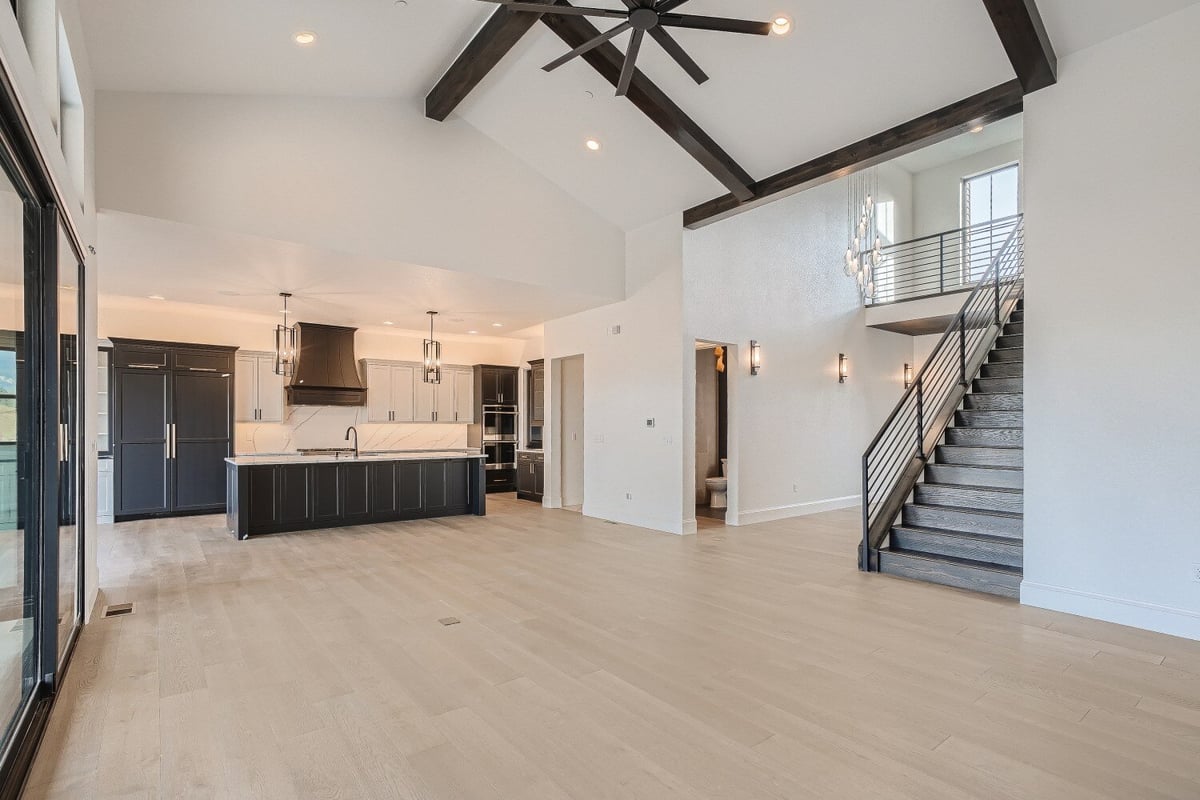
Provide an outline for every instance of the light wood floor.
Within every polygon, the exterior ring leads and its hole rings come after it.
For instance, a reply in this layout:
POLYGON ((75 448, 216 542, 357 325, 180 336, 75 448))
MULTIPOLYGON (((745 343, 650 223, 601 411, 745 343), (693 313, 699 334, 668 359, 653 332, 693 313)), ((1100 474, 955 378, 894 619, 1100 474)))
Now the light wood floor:
POLYGON ((641 798, 742 798, 1089 799, 1200 798, 1200 644, 1018 606, 1012 602, 855 571, 858 512, 840 512, 740 529, 703 526, 697 538, 672 537, 494 498, 489 515, 234 541, 213 518, 118 525, 101 542, 101 568, 108 602, 136 601, 134 616, 98 621, 85 630, 26 795, 31 798, 502 798, 506 800, 641 798))

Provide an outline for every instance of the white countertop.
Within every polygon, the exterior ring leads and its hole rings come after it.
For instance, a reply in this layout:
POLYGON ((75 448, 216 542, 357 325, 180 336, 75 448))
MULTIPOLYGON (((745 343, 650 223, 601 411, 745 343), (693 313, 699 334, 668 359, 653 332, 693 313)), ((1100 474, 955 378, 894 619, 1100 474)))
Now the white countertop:
POLYGON ((457 450, 444 451, 408 451, 363 453, 356 458, 352 455, 343 454, 339 456, 331 455, 269 454, 243 455, 224 459, 226 463, 236 466, 268 465, 378 461, 438 460, 445 459, 484 459, 484 455, 476 451, 457 450))

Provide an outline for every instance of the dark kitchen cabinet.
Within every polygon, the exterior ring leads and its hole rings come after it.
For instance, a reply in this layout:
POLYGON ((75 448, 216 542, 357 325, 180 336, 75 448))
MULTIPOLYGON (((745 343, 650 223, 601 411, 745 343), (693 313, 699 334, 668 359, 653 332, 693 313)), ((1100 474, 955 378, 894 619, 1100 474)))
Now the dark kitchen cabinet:
POLYGON ((227 525, 241 539, 256 534, 347 526, 373 522, 485 513, 484 469, 480 459, 373 461, 365 462, 349 461, 302 464, 227 466, 227 525))
POLYGON ((480 406, 495 405, 518 405, 518 390, 519 370, 514 367, 479 365, 474 368, 477 420, 480 406))
POLYGON ((117 520, 221 511, 225 504, 226 486, 223 461, 233 452, 233 355, 235 348, 122 339, 113 339, 113 437, 115 513, 117 520))
POLYGON ((519 499, 541 502, 544 495, 544 457, 542 453, 523 452, 518 455, 517 480, 517 493, 519 499))
POLYGON ((318 524, 338 521, 342 513, 342 496, 340 479, 341 465, 336 463, 323 463, 311 465, 312 501, 312 521, 318 524))
POLYGON ((371 490, 369 476, 370 463, 349 463, 340 465, 342 500, 342 520, 347 524, 365 523, 371 521, 371 490))

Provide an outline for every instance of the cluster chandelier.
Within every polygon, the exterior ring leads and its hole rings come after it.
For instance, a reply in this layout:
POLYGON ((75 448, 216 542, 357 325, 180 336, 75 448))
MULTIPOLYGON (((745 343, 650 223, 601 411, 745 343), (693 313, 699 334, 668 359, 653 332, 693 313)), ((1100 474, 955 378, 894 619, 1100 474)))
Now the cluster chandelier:
POLYGON ((844 256, 844 269, 846 276, 855 278, 864 300, 872 300, 875 295, 875 270, 882 261, 882 243, 876 227, 875 203, 878 187, 876 171, 871 168, 848 177, 848 218, 850 233, 850 242, 844 256))
POLYGON ((282 324, 276 326, 275 333, 275 374, 282 376, 289 377, 294 375, 297 350, 297 327, 288 325, 288 300, 292 295, 286 292, 282 292, 278 295, 283 299, 282 324))
POLYGON ((434 339, 434 319, 438 311, 428 311, 430 322, 430 338, 424 341, 423 354, 423 379, 425 383, 434 384, 441 384, 441 343, 434 339))

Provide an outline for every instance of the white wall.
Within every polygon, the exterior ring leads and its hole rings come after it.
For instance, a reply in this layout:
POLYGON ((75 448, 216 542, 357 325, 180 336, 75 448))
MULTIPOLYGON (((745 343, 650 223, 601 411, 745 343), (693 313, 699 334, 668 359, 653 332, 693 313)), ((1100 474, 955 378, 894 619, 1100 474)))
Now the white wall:
POLYGON ((912 213, 913 239, 962 228, 962 178, 984 172, 994 168, 1021 161, 1023 146, 1019 139, 928 170, 924 170, 913 175, 912 186, 913 209, 912 213))
POLYGON ((1200 109, 1195 88, 1200 79, 1200 5, 1061 60, 1059 84, 1025 99, 1027 228, 1025 581, 1021 597, 1025 603, 1200 639, 1200 584, 1191 573, 1200 560, 1200 427, 1200 363, 1193 353, 1200 338, 1200 308, 1193 287, 1197 265, 1192 241, 1198 207, 1190 188, 1200 177, 1200 109))
POLYGON ((619 299, 623 285, 624 233, 460 119, 438 124, 424 118, 418 103, 384 100, 101 93, 99 103, 100 206, 111 209, 407 263, 487 275, 619 299))
MULTIPOLYGON (((627 234, 626 301, 545 323, 545 347, 549 384, 555 386, 553 359, 584 355, 585 515, 673 533, 683 533, 683 499, 685 487, 691 500, 692 464, 685 474, 680 455, 683 427, 683 376, 681 218, 675 215, 627 234), (622 326, 619 336, 609 332, 614 325, 622 326), (649 419, 655 420, 654 427, 646 427, 649 419)), ((551 504, 561 497, 561 453, 552 445, 548 451, 547 491, 551 504)), ((547 430, 555 430, 553 402, 548 410, 547 430)), ((692 358, 692 345, 688 345, 687 358, 692 358)))
MULTIPOLYGON (((910 337, 867 328, 857 286, 840 268, 847 235, 845 182, 835 181, 684 235, 684 302, 685 338, 738 344, 737 358, 729 360, 731 521, 747 523, 854 505, 860 496, 862 452, 903 392, 903 364, 913 357, 910 337), (764 365, 758 377, 749 376, 749 340, 761 341, 764 365), (837 382, 838 353, 848 354, 851 376, 845 385, 837 382)), ((694 401, 694 361, 690 360, 692 372, 684 378, 694 401)), ((694 440, 684 454, 687 464, 694 463, 694 440)))

